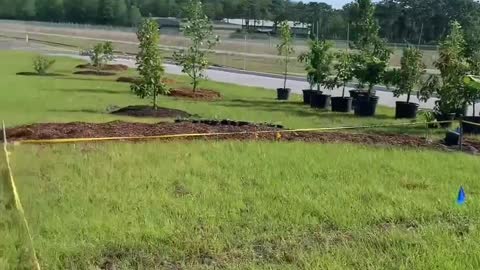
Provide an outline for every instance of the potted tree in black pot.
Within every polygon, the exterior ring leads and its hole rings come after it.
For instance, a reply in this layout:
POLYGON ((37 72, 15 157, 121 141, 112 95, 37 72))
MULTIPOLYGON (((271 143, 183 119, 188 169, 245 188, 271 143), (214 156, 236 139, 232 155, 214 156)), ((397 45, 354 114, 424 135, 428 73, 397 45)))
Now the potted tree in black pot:
POLYGON ((330 104, 330 95, 325 95, 320 89, 322 85, 326 85, 326 83, 330 74, 332 64, 334 56, 330 51, 333 46, 331 43, 324 40, 311 40, 309 44, 310 49, 309 52, 302 54, 300 58, 306 65, 307 77, 309 82, 312 86, 316 86, 316 90, 312 90, 310 93, 310 104, 312 108, 317 108, 326 109, 330 104))
POLYGON ((403 50, 403 55, 401 59, 401 65, 400 69, 395 69, 387 72, 384 81, 388 88, 390 84, 395 86, 393 93, 396 98, 400 97, 402 95, 407 95, 407 101, 396 101, 396 110, 395 117, 398 119, 404 118, 409 119, 416 119, 419 106, 417 103, 410 102, 411 94, 415 87, 417 87, 421 81, 422 76, 426 73, 425 66, 422 61, 423 56, 421 51, 414 47, 408 47, 403 50))
POLYGON ((332 89, 335 87, 342 87, 342 97, 331 97, 331 103, 332 111, 337 112, 350 112, 352 109, 352 104, 353 98, 345 96, 346 85, 352 80, 354 76, 354 72, 352 60, 352 55, 348 52, 344 52, 337 54, 337 64, 334 65, 334 67, 336 74, 334 78, 328 82, 328 88, 332 89))
MULTIPOLYGON (((437 121, 453 121, 458 113, 464 111, 467 103, 469 93, 467 86, 464 82, 464 77, 470 73, 470 67, 467 61, 465 50, 465 41, 462 29, 460 25, 457 21, 452 21, 450 25, 449 33, 441 43, 439 53, 440 57, 434 64, 436 68, 440 71, 440 75, 431 75, 425 82, 421 90, 422 96, 427 98, 435 93, 440 98, 436 102, 434 109, 437 121)), ((439 124, 445 128, 451 127, 451 122, 439 124)))
POLYGON ((379 97, 375 95, 374 86, 384 82, 384 77, 386 73, 387 69, 390 52, 386 47, 381 48, 376 48, 379 50, 383 50, 384 56, 379 57, 367 51, 357 55, 354 59, 355 64, 354 67, 354 73, 359 82, 357 88, 364 91, 364 87, 367 86, 367 91, 360 94, 357 98, 354 110, 355 115, 368 117, 369 116, 374 116, 378 102, 379 97))
POLYGON ((289 63, 291 55, 295 52, 293 46, 293 38, 291 28, 287 21, 280 22, 280 42, 277 46, 278 54, 284 57, 283 61, 284 65, 284 83, 283 88, 277 88, 277 100, 288 100, 291 90, 290 88, 287 88, 288 68, 289 63))
MULTIPOLYGON (((467 116, 462 119, 472 123, 480 124, 480 117, 477 117, 476 112, 476 104, 480 99, 480 77, 471 75, 464 77, 464 82, 466 86, 467 103, 473 106, 473 113, 471 117, 467 116)), ((480 134, 480 126, 463 122, 463 130, 465 133, 480 134)))
POLYGON ((375 115, 376 107, 378 102, 378 98, 373 91, 373 87, 378 84, 383 82, 383 78, 389 63, 391 52, 386 46, 386 42, 379 37, 379 26, 375 16, 375 6, 371 0, 356 0, 353 5, 356 10, 358 15, 353 22, 354 31, 356 34, 354 41, 354 46, 360 53, 353 55, 354 69, 355 76, 359 82, 357 89, 360 92, 354 93, 359 96, 355 101, 355 114, 359 116, 371 116, 375 115), (367 91, 363 93, 365 85, 367 87, 367 91))

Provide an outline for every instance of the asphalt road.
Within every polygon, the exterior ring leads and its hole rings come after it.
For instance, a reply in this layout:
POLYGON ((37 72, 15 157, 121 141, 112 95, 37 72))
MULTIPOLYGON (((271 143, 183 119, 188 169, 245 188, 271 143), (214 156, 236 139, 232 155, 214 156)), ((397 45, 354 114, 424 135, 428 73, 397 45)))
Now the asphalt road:
MULTIPOLYGON (((226 70, 213 67, 206 71, 208 78, 213 81, 236 84, 239 85, 263 88, 270 90, 275 90, 276 88, 283 87, 283 79, 279 75, 262 74, 251 72, 240 71, 231 69, 226 70)), ((80 56, 75 52, 46 45, 31 43, 27 45, 23 42, 4 39, 0 39, 0 50, 16 50, 33 51, 46 54, 69 57, 87 60, 87 57, 80 56)), ((379 97, 379 104, 389 107, 395 107, 395 101, 406 101, 406 95, 396 99, 391 92, 382 87, 376 87, 376 92, 379 97)), ((292 89, 293 93, 301 94, 303 89, 308 89, 309 85, 306 81, 297 77, 287 80, 287 87, 292 89)), ((170 74, 181 75, 181 67, 171 64, 165 64, 166 72, 170 74)), ((430 99, 427 103, 420 103, 414 95, 410 101, 419 103, 421 108, 432 109, 435 103, 435 98, 430 99)), ((133 68, 136 66, 133 58, 119 58, 113 61, 119 64, 123 64, 133 68)), ((332 91, 323 89, 325 92, 330 93, 334 96, 340 96, 342 93, 342 89, 338 88, 332 91)), ((470 107, 468 113, 472 114, 472 107, 470 107)), ((347 87, 346 92, 354 88, 347 87)), ((272 96, 276 95, 272 92, 272 96)))

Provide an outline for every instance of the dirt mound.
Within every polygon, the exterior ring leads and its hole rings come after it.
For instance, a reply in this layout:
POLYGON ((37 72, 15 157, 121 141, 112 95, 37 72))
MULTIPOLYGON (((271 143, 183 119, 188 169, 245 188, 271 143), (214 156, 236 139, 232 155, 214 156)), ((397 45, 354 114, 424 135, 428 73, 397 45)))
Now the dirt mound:
MULTIPOLYGON (((431 143, 420 137, 394 134, 376 134, 329 132, 291 132, 275 127, 264 125, 258 125, 249 123, 244 125, 213 124, 187 122, 150 124, 117 121, 106 123, 83 123, 79 122, 69 123, 58 123, 36 124, 7 129, 7 136, 10 141, 51 139, 80 138, 119 137, 137 137, 167 135, 183 134, 228 133, 224 134, 195 137, 179 137, 170 139, 185 140, 203 139, 212 140, 253 140, 276 141, 297 141, 317 143, 348 143, 366 145, 417 148, 427 148, 441 150, 447 150, 439 142, 431 143)), ((476 146, 480 146, 479 141, 476 146)))
MULTIPOLYGON (((124 71, 128 70, 128 66, 121 64, 107 64, 102 66, 101 70, 112 71, 124 71)), ((77 69, 96 69, 96 67, 90 64, 81 64, 76 66, 77 69)))
POLYGON ((140 106, 129 106, 112 112, 112 114, 128 116, 139 117, 147 117, 170 118, 181 118, 190 117, 191 115, 184 111, 173 109, 165 108, 161 108, 154 109, 150 106, 138 105, 140 106))
POLYGON ((111 76, 116 75, 116 74, 112 72, 100 71, 87 70, 83 71, 78 71, 73 73, 73 74, 80 75, 86 75, 103 76, 111 76))
POLYGON ((213 101, 218 100, 222 98, 221 94, 215 91, 211 90, 199 89, 194 92, 190 89, 187 89, 182 88, 178 89, 172 89, 170 92, 169 96, 189 99, 207 101, 213 101))

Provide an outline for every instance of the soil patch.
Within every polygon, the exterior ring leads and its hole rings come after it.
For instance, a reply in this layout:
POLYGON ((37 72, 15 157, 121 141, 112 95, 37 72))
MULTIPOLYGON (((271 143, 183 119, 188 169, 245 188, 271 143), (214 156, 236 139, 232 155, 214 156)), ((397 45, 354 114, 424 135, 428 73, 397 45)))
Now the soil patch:
MULTIPOLYGON (((128 66, 120 64, 106 64, 101 67, 101 70, 112 71, 124 71, 128 70, 128 66)), ((90 64, 81 64, 76 66, 77 69, 96 69, 96 67, 90 64)))
POLYGON ((50 73, 48 73, 41 75, 35 72, 19 72, 17 73, 16 74, 16 75, 23 76, 37 76, 41 77, 43 76, 47 77, 52 76, 63 76, 62 74, 50 73))
POLYGON ((147 117, 170 118, 184 118, 192 116, 184 111, 174 109, 164 108, 160 108, 154 109, 150 106, 140 105, 138 106, 129 106, 112 112, 112 114, 118 115, 138 117, 147 117))
POLYGON ((86 75, 103 76, 111 76, 116 75, 116 74, 112 72, 102 71, 84 70, 86 71, 77 71, 72 74, 81 75, 86 75))
POLYGON ((194 92, 190 89, 187 89, 181 88, 179 89, 172 89, 170 92, 169 96, 181 98, 191 99, 195 100, 210 101, 220 100, 222 98, 221 94, 215 91, 211 90, 199 89, 194 92))
MULTIPOLYGON (((29 125, 6 129, 7 135, 10 141, 74 138, 124 137, 137 137, 180 134, 229 133, 236 133, 196 137, 174 138, 178 140, 192 140, 196 139, 219 140, 252 140, 275 141, 296 141, 318 143, 347 143, 367 145, 395 147, 422 148, 445 150, 440 142, 429 143, 423 138, 414 136, 395 134, 375 134, 332 132, 287 132, 281 128, 264 125, 251 124, 241 125, 195 123, 191 122, 163 123, 152 124, 116 121, 107 123, 84 123, 80 122, 68 123, 50 123, 29 125)), ((480 142, 475 142, 478 147, 480 142)))

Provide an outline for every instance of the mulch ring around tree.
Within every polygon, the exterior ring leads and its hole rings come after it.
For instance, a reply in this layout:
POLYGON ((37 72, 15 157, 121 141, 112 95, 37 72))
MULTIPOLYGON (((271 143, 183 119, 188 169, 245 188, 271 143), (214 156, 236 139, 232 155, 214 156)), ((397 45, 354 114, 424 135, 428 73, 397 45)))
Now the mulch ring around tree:
MULTIPOLYGON (((193 140, 197 139, 216 140, 245 140, 278 141, 291 142, 295 141, 315 143, 347 143, 365 145, 409 148, 414 149, 419 148, 441 150, 448 150, 439 142, 428 142, 423 138, 414 136, 395 134, 376 134, 333 132, 284 132, 285 130, 275 126, 249 123, 242 125, 221 121, 214 124, 186 122, 168 123, 164 122, 153 124, 116 121, 107 123, 84 123, 80 122, 68 123, 57 123, 35 124, 6 129, 7 137, 10 141, 55 139, 80 138, 128 137, 139 137, 184 134, 235 133, 207 136, 191 137, 176 137, 168 140, 193 140)), ((476 146, 480 146, 480 142, 476 142, 476 146)))
POLYGON ((117 74, 113 72, 102 71, 86 70, 82 71, 77 71, 72 74, 81 75, 86 75, 103 76, 112 76, 117 74))
MULTIPOLYGON (((103 64, 100 70, 109 71, 124 71, 128 70, 128 66, 121 64, 105 64, 104 66, 103 64)), ((81 69, 96 69, 96 67, 91 64, 81 64, 79 65, 78 65, 74 68, 81 69)))
POLYGON ((197 89, 194 93, 191 89, 179 88, 177 89, 172 89, 170 92, 169 96, 180 98, 196 100, 207 101, 211 101, 220 100, 222 97, 220 93, 212 90, 201 89, 197 89))
POLYGON ((186 118, 192 116, 186 112, 181 110, 158 107, 156 110, 152 106, 140 105, 137 106, 130 106, 113 111, 111 114, 126 116, 139 117, 143 117, 166 118, 186 118))

